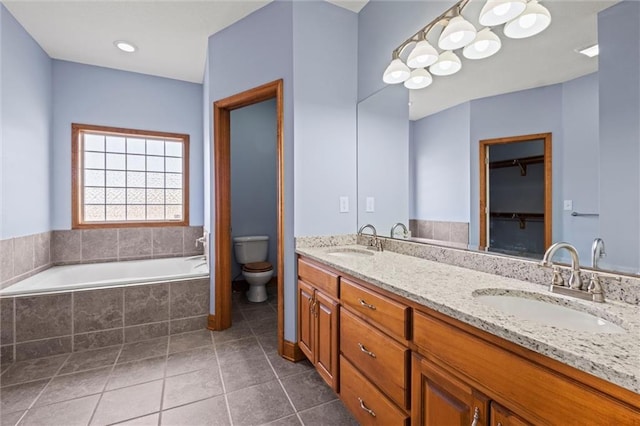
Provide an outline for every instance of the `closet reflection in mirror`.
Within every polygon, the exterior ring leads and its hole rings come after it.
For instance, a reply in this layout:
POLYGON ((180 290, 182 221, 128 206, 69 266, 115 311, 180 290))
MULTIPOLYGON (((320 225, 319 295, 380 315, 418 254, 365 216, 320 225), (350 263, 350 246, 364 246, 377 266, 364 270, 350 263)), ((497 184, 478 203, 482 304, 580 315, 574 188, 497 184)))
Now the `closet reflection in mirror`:
MULTIPOLYGON (((638 46, 637 19, 640 15, 640 6, 634 2, 546 2, 550 9, 556 5, 589 3, 595 41, 599 41, 602 54, 592 59, 568 51, 570 61, 592 61, 586 71, 552 84, 529 81, 526 89, 475 98, 442 107, 421 105, 433 88, 433 102, 442 98, 437 91, 449 91, 458 100, 460 88, 488 77, 483 72, 470 83, 459 79, 475 78, 469 73, 456 79, 440 78, 429 88, 411 94, 402 86, 387 86, 358 104, 358 225, 373 223, 381 235, 388 236, 392 224, 400 222, 410 225, 412 240, 479 249, 481 233, 480 141, 515 136, 549 133, 552 139, 551 200, 550 207, 551 241, 544 241, 542 251, 552 242, 567 241, 578 248, 582 267, 591 265, 591 243, 597 237, 604 238, 608 255, 599 262, 600 268, 635 274, 640 270, 640 173, 636 164, 640 154, 640 132, 637 119, 640 113, 639 57, 630 57, 630 47, 638 46), (428 111, 423 117, 415 111, 428 111)), ((519 245, 518 235, 511 235, 513 245, 501 248, 503 252, 528 257, 541 257, 539 242, 532 251, 519 245)), ((529 231, 534 224, 534 217, 524 218, 524 229, 519 216, 513 219, 514 231, 529 231)), ((505 68, 498 78, 512 81, 511 70, 505 68)), ((583 25, 585 17, 576 12, 576 25, 583 25)), ((541 213, 537 211, 501 212, 494 209, 493 213, 541 213)), ((570 13, 562 23, 566 26, 572 23, 570 13)), ((566 34, 572 31, 571 26, 563 28, 566 34)), ((542 67, 553 68, 548 62, 542 67)), ((544 56, 536 61, 545 62, 544 56)))

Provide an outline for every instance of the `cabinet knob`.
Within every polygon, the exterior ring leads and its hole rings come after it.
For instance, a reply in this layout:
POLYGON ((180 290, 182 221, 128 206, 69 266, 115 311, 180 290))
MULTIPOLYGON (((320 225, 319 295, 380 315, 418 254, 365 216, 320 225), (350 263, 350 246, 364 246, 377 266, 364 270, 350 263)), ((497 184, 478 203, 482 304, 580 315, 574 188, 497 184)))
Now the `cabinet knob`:
POLYGON ((365 300, 361 299, 359 299, 359 301, 360 305, 367 308, 372 310, 376 310, 376 307, 374 305, 368 304, 365 300))
POLYGON ((361 351, 373 358, 377 358, 376 357, 375 353, 372 352, 367 349, 362 343, 358 343, 359 346, 361 351))
POLYGON ((473 420, 471 424, 471 426, 477 426, 479 422, 480 415, 479 408, 475 406, 473 420))
POLYGON ((376 417, 376 413, 365 405, 364 401, 359 397, 358 396, 358 400, 360 404, 361 409, 362 409, 372 416, 372 417, 376 417))

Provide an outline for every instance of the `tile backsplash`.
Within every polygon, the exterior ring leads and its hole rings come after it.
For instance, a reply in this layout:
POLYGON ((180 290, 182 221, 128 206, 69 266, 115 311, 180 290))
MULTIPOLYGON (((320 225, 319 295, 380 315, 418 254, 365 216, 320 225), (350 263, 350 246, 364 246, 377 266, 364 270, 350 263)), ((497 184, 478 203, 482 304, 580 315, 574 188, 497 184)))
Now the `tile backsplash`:
POLYGON ((203 235, 203 226, 193 226, 191 227, 126 228, 52 231, 8 239, 0 241, 0 289, 5 287, 48 268, 53 265, 157 258, 164 257, 199 255, 203 253, 202 244, 196 245, 196 239, 203 235))
POLYGON ((412 237, 419 238, 457 243, 465 244, 469 244, 469 223, 465 222, 451 222, 409 219, 409 227, 412 237))

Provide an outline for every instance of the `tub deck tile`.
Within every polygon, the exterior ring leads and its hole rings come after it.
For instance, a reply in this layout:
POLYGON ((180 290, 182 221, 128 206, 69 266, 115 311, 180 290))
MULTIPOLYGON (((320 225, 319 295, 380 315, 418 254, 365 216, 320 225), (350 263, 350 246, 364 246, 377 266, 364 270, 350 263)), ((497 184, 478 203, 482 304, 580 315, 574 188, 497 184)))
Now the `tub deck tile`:
POLYGON ((73 292, 74 333, 79 333, 117 328, 123 326, 123 304, 124 292, 122 288, 107 289, 73 292))

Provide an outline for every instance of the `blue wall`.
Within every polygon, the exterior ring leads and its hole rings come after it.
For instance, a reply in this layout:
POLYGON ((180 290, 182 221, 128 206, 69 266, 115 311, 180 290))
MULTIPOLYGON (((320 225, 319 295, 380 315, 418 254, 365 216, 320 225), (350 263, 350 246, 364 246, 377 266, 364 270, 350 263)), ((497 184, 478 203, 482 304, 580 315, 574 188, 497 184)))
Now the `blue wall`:
POLYGON ((600 88, 599 92, 600 106, 599 114, 600 122, 600 233, 606 244, 607 256, 602 262, 603 266, 622 268, 636 272, 640 269, 640 170, 638 166, 640 159, 640 1, 624 1, 601 12, 598 17, 598 29, 600 50, 599 63, 600 88), (610 262, 615 259, 617 265, 610 262))
POLYGON ((295 182, 295 236, 344 234, 355 233, 357 229, 356 149, 357 45, 357 14, 323 1, 293 2, 293 75, 295 182), (348 213, 339 213, 339 196, 349 196, 350 208, 348 213))
MULTIPOLYGON (((276 266, 277 256, 277 142, 276 133, 277 115, 275 98, 264 102, 231 111, 231 214, 232 236, 269 235, 269 262, 276 266)), ((234 254, 232 265, 232 278, 236 277, 241 271, 234 254)))
POLYGON ((412 167, 413 195, 414 209, 410 214, 411 219, 442 221, 469 222, 470 180, 469 168, 471 144, 469 140, 470 130, 470 104, 465 103, 417 121, 412 121, 413 137, 410 143, 412 167))
POLYGON ((0 4, 1 58, 1 131, 2 135, 1 162, 1 170, 2 178, 0 239, 22 236, 51 230, 51 221, 49 209, 50 197, 52 111, 51 106, 52 93, 51 70, 51 59, 13 17, 4 6, 0 4))
POLYGON ((54 229, 71 229, 71 123, 79 123, 147 130, 190 134, 190 225, 203 225, 203 192, 202 85, 141 74, 63 61, 53 60, 53 67, 53 203, 52 216, 54 229))
MULTIPOLYGON (((294 224, 293 139, 293 5, 289 2, 273 2, 210 37, 208 46, 209 86, 206 94, 209 106, 215 101, 282 78, 284 82, 284 156, 285 168, 284 172, 285 198, 284 215, 285 219, 284 240, 285 260, 285 339, 295 342, 295 315, 296 297, 295 284, 294 224)), ((215 198, 210 198, 210 217, 205 218, 205 225, 212 233, 210 241, 214 241, 215 223, 215 198)), ((215 277, 212 273, 211 309, 214 314, 215 277)), ((209 169, 212 174, 212 153, 209 159, 209 169)), ((208 114, 208 127, 212 127, 211 114, 208 114)), ((212 244, 209 252, 213 255, 215 249, 212 244)), ((213 181, 213 174, 204 177, 213 181)), ((207 143, 212 144, 211 137, 207 143)))
MULTIPOLYGON (((339 196, 346 195, 355 198, 356 190, 355 169, 355 79, 357 66, 355 57, 357 14, 324 2, 303 2, 275 1, 209 38, 209 86, 207 91, 209 103, 278 79, 284 80, 284 252, 285 275, 284 280, 285 340, 296 341, 296 290, 294 236, 354 232, 356 227, 355 205, 350 214, 340 216, 338 209, 339 196), (329 189, 322 188, 325 181, 329 189)), ((215 206, 213 198, 210 202, 210 216, 204 225, 213 231, 215 206)), ((216 285, 212 276, 212 287, 216 285)))

